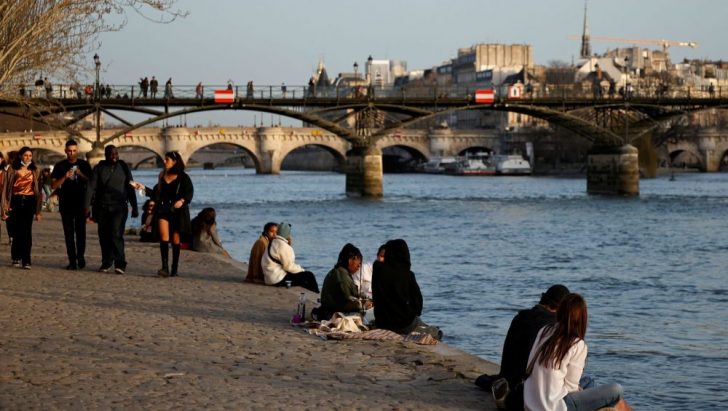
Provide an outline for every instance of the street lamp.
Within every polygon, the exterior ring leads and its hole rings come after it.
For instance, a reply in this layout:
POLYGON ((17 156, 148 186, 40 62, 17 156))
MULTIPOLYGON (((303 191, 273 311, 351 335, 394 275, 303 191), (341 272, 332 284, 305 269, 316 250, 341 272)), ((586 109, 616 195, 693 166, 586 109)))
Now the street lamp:
POLYGON ((359 66, 357 62, 356 61, 353 63, 353 67, 355 76, 355 80, 358 79, 358 68, 359 66))
POLYGON ((101 113, 99 100, 100 94, 99 95, 100 81, 100 69, 101 63, 98 54, 95 54, 93 57, 96 73, 95 90, 94 97, 96 113, 95 117, 96 135, 96 144, 99 145, 101 140, 100 135, 100 113, 101 113))

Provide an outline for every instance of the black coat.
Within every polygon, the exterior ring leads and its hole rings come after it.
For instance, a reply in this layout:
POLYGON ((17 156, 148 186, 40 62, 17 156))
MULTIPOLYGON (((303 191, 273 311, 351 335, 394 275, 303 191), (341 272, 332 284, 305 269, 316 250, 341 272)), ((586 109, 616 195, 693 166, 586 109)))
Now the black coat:
POLYGON ((510 387, 515 387, 525 376, 528 359, 531 349, 539 330, 546 325, 553 324, 556 320, 555 313, 549 311, 543 306, 539 304, 530 309, 520 311, 513 319, 510 326, 504 343, 501 362, 500 376, 507 379, 510 387))
MULTIPOLYGON (((184 199, 184 205, 174 213, 175 221, 171 222, 176 230, 183 235, 187 235, 191 234, 191 222, 189 206, 192 200, 194 192, 194 188, 191 180, 188 174, 181 172, 178 176, 176 181, 171 184, 179 183, 179 186, 174 197, 171 201, 172 204, 181 199, 184 199)), ((157 184, 152 195, 152 199, 155 203, 155 214, 163 200, 161 197, 163 180, 163 173, 161 173, 157 184)))
POLYGON ((397 332, 412 324, 415 318, 421 316, 423 305, 422 295, 414 274, 410 269, 410 258, 406 243, 402 240, 392 240, 385 245, 385 259, 384 263, 374 262, 372 278, 372 292, 373 296, 375 320, 377 327, 391 330, 397 332))

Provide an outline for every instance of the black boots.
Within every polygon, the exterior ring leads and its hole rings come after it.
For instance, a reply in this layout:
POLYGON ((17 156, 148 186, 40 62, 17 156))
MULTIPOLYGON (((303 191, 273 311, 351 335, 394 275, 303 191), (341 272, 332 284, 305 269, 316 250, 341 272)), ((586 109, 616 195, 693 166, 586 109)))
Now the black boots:
POLYGON ((166 241, 160 241, 160 251, 162 263, 162 267, 157 274, 161 277, 166 277, 170 276, 168 264, 169 243, 166 241))
POLYGON ((170 275, 173 277, 177 276, 179 258, 180 254, 180 244, 172 244, 172 264, 171 271, 170 275))

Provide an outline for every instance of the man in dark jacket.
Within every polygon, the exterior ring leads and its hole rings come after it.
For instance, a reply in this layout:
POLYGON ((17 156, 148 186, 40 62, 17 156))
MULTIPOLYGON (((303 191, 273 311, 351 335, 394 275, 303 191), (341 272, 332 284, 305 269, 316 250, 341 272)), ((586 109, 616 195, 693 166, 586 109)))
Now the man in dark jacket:
POLYGON ((54 166, 51 176, 52 180, 52 188, 58 193, 60 210, 69 264, 66 268, 70 270, 83 269, 85 265, 86 220, 85 211, 85 200, 88 183, 93 171, 87 161, 78 158, 78 145, 76 141, 70 140, 65 143, 66 159, 59 162, 54 166))
POLYGON ((555 313, 564 297, 569 294, 568 288, 559 284, 550 287, 546 292, 542 294, 539 303, 530 309, 522 310, 514 317, 509 328, 503 347, 500 373, 496 375, 483 375, 477 378, 475 384, 484 389, 490 390, 492 382, 503 377, 507 380, 510 387, 515 387, 525 376, 529 354, 539 330, 545 325, 554 323, 556 319, 555 313))
POLYGON ((132 218, 138 217, 138 209, 135 191, 131 185, 132 175, 126 163, 120 160, 117 148, 113 145, 105 146, 105 158, 94 168, 91 180, 87 191, 85 205, 87 210, 91 206, 93 220, 98 224, 98 233, 102 256, 102 262, 99 272, 108 272, 113 263, 116 274, 124 274, 127 263, 125 259, 123 235, 128 214, 127 202, 132 206, 132 218))

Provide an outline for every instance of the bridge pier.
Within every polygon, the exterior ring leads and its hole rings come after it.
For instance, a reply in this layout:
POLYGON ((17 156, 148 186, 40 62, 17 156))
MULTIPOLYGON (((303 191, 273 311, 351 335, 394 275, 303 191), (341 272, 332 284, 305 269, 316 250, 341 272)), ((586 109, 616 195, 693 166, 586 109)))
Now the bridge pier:
POLYGON ((346 195, 352 197, 361 197, 378 198, 383 196, 383 170, 382 153, 380 149, 373 146, 371 147, 354 147, 347 155, 345 167, 346 179, 346 195))
POLYGON ((587 194, 615 195, 634 196, 639 195, 639 173, 638 150, 633 146, 628 144, 621 146, 596 147, 589 152, 587 164, 587 194))

